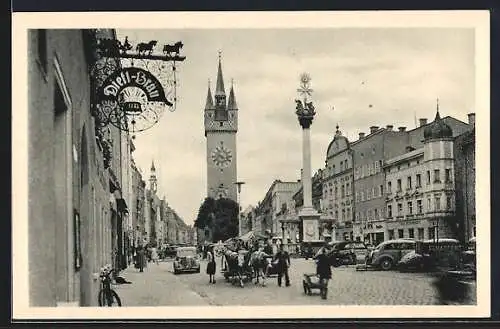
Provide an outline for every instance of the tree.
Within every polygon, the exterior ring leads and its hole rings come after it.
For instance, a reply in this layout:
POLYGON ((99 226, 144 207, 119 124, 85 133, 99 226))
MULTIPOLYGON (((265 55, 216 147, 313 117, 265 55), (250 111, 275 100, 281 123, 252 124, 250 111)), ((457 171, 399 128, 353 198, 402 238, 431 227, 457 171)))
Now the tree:
POLYGON ((224 241, 230 238, 238 236, 238 229, 239 225, 238 216, 238 203, 230 199, 224 198, 220 198, 215 203, 215 217, 214 222, 212 226, 213 234, 213 238, 215 242, 220 240, 224 241))
POLYGON ((213 214, 215 210, 215 201, 212 197, 207 197, 201 205, 196 219, 194 223, 194 227, 201 229, 203 229, 208 226, 209 228, 211 225, 211 214, 213 214))

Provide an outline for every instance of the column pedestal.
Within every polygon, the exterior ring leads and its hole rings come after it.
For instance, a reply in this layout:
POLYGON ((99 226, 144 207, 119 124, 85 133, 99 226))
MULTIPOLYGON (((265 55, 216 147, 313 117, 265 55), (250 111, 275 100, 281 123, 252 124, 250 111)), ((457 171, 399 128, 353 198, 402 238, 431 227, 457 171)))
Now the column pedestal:
POLYGON ((302 208, 299 213, 299 220, 301 221, 303 230, 302 231, 303 234, 302 239, 305 242, 316 241, 320 240, 319 231, 319 224, 320 214, 313 208, 306 207, 308 208, 302 208))

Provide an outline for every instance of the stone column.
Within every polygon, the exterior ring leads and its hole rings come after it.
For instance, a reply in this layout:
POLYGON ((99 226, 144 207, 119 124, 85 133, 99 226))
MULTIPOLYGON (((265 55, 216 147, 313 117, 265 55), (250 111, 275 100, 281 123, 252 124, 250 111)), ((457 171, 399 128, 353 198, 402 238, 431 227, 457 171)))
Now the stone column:
MULTIPOLYGON (((303 127, 303 141, 302 145, 303 159, 302 158, 303 164, 303 175, 302 179, 303 185, 303 208, 312 208, 312 188, 311 165, 311 161, 310 138, 310 129, 308 125, 303 127)), ((312 118, 311 121, 312 124, 312 118)))

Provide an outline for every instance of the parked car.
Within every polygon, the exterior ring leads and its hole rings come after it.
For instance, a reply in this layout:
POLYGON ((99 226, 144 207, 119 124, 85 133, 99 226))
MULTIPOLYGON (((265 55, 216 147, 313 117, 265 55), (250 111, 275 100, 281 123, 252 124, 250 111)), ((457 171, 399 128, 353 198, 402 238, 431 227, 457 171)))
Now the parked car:
POLYGON ((461 249, 461 245, 459 241, 455 239, 445 238, 439 238, 438 240, 434 239, 423 241, 417 241, 415 245, 415 250, 412 251, 403 256, 398 263, 398 267, 400 271, 426 271, 436 269, 437 267, 448 268, 457 268, 459 265, 461 249))
POLYGON ((355 265, 359 263, 364 262, 368 252, 368 248, 364 242, 356 241, 342 241, 344 242, 329 243, 330 247, 332 248, 330 253, 332 264, 335 267, 343 265, 355 265))
POLYGON ((376 246, 374 250, 370 252, 370 253, 366 260, 367 265, 378 267, 383 270, 389 270, 396 266, 403 256, 410 252, 415 251, 415 247, 416 241, 408 239, 397 239, 395 240, 391 240, 385 241, 376 246))
POLYGON ((196 247, 178 247, 176 250, 176 256, 173 263, 174 269, 174 274, 178 274, 182 272, 193 272, 200 273, 200 262, 197 254, 196 247))

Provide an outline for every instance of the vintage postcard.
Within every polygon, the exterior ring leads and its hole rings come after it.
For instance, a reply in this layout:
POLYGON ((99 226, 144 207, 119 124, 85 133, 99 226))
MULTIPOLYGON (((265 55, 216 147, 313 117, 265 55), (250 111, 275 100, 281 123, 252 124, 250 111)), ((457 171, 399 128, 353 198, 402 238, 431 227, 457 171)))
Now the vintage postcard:
POLYGON ((489 15, 487 11, 363 11, 357 12, 253 12, 13 13, 13 296, 13 319, 215 319, 483 317, 490 316, 489 113, 489 15))

